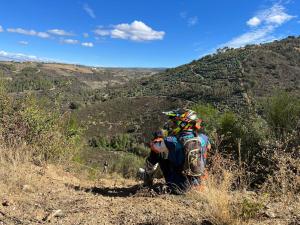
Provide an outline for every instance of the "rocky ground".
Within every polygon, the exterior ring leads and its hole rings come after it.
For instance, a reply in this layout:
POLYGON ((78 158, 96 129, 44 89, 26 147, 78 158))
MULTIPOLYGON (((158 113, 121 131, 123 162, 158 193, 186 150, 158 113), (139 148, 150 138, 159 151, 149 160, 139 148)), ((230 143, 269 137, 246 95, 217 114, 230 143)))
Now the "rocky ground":
MULTIPOLYGON (((166 194, 157 194, 154 190, 144 189, 141 188, 139 181, 130 180, 126 180, 116 176, 104 176, 98 180, 92 181, 76 177, 69 172, 55 166, 46 166, 40 167, 31 165, 30 167, 26 166, 20 171, 19 176, 10 177, 6 177, 0 185, 0 224, 73 224, 192 224, 300 224, 297 220, 297 211, 299 208, 292 209, 291 212, 280 213, 281 208, 275 205, 265 209, 254 219, 244 220, 234 219, 225 211, 217 205, 215 209, 210 209, 211 215, 208 215, 207 204, 207 199, 197 197, 207 193, 192 192, 183 196, 177 196, 166 194)), ((216 201, 222 202, 222 196, 215 196, 216 201)), ((16 171, 10 170, 11 175, 16 171)))

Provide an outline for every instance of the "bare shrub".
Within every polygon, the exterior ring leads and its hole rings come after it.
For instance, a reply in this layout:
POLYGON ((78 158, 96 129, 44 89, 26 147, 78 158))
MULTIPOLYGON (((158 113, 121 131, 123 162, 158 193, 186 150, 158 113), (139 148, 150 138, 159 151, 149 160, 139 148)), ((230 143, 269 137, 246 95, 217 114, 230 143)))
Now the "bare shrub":
POLYGON ((268 144, 264 151, 264 155, 270 164, 265 166, 267 167, 269 173, 265 183, 262 186, 262 191, 270 193, 274 197, 282 198, 282 196, 295 198, 300 192, 300 160, 299 156, 300 146, 293 147, 289 145, 289 140, 285 139, 285 141, 276 141, 268 144))

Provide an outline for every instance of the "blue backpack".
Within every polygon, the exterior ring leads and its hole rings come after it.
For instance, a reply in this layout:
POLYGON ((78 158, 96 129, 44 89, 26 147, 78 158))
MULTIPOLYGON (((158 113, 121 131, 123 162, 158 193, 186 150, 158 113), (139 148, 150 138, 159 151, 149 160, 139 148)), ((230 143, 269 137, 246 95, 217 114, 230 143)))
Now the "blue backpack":
POLYGON ((170 136, 165 138, 164 140, 167 148, 169 149, 168 158, 175 166, 183 168, 183 174, 190 176, 200 176, 204 174, 206 162, 207 145, 209 144, 208 137, 202 134, 197 136, 193 133, 189 133, 179 136, 181 137, 170 136))
POLYGON ((180 140, 183 146, 184 156, 183 174, 190 176, 200 176, 204 175, 206 163, 207 147, 209 143, 208 141, 208 137, 202 134, 199 135, 191 138, 189 137, 183 136, 180 140))

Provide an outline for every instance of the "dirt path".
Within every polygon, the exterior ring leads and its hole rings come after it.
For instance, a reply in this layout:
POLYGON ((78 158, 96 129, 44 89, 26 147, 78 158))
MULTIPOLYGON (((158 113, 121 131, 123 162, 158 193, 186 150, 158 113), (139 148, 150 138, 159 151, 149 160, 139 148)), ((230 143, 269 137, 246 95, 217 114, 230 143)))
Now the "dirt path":
POLYGON ((194 69, 195 65, 191 65, 190 68, 191 71, 194 75, 200 77, 203 81, 204 77, 203 76, 195 72, 194 69))

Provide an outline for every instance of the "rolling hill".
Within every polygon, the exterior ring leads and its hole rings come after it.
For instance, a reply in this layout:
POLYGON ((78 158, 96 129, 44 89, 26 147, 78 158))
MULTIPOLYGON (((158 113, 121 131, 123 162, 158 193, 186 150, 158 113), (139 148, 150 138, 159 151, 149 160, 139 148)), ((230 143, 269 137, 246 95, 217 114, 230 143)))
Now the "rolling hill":
POLYGON ((9 82, 8 88, 12 94, 22 97, 22 93, 33 92, 56 101, 61 98, 61 104, 65 111, 71 109, 87 127, 87 136, 100 135, 110 136, 117 133, 131 132, 143 139, 144 136, 149 136, 150 131, 161 124, 161 111, 184 106, 190 106, 196 103, 208 103, 223 111, 233 111, 239 114, 250 113, 259 113, 258 106, 259 100, 280 90, 284 90, 298 95, 300 91, 300 37, 289 37, 282 40, 260 45, 251 45, 236 49, 224 48, 219 50, 214 54, 208 55, 200 59, 178 67, 164 70, 159 69, 117 68, 94 68, 77 65, 29 62, 20 63, 14 62, 0 62, 0 71, 9 82))
POLYGON ((172 69, 107 68, 92 68, 87 66, 34 62, 0 62, 0 114, 1 118, 0 175, 0 224, 100 224, 273 224, 299 224, 299 153, 300 63, 300 37, 289 37, 280 41, 236 49, 222 48, 216 53, 172 69), (212 117, 210 121, 215 127, 215 136, 210 135, 213 147, 209 153, 208 162, 209 175, 203 189, 193 190, 184 195, 178 196, 170 195, 158 176, 153 187, 143 187, 139 180, 126 179, 136 177, 138 168, 143 166, 149 149, 143 144, 148 141, 152 131, 161 125, 165 119, 161 112, 179 107, 192 107, 196 105, 209 108, 212 117), (288 102, 289 109, 275 113, 285 116, 285 122, 294 123, 288 133, 280 127, 272 127, 261 110, 261 100, 279 91, 292 94, 290 99, 280 99, 280 103, 288 102), (35 102, 23 101, 29 95, 36 95, 35 102), (109 161, 108 174, 103 169, 103 161, 109 161), (213 122, 221 118, 225 122, 220 126, 213 122), (287 140, 281 140, 285 133, 289 135, 287 140), (281 134, 276 137, 276 130, 281 134))
MULTIPOLYGON (((222 111, 232 111, 239 114, 259 114, 259 104, 260 100, 282 90, 298 95, 300 92, 300 53, 299 49, 300 43, 300 38, 290 37, 280 41, 259 45, 252 45, 237 49, 231 49, 227 48, 221 49, 215 54, 209 55, 185 65, 170 69, 164 71, 151 76, 138 79, 134 79, 115 88, 106 88, 97 90, 94 95, 95 99, 102 99, 93 103, 94 110, 101 108, 102 113, 111 114, 106 118, 108 122, 113 123, 119 119, 118 110, 112 110, 105 106, 119 101, 124 105, 118 109, 124 114, 130 115, 132 121, 138 121, 139 118, 145 116, 145 113, 154 119, 149 119, 150 123, 144 124, 143 128, 136 132, 146 134, 148 129, 160 124, 156 119, 158 112, 178 107, 189 106, 198 103, 210 104, 222 111), (139 105, 131 108, 125 106, 139 105), (146 112, 144 108, 148 108, 146 112)), ((124 126, 115 124, 114 129, 124 131, 124 126)), ((140 123, 136 123, 132 126, 138 126, 140 123)))

